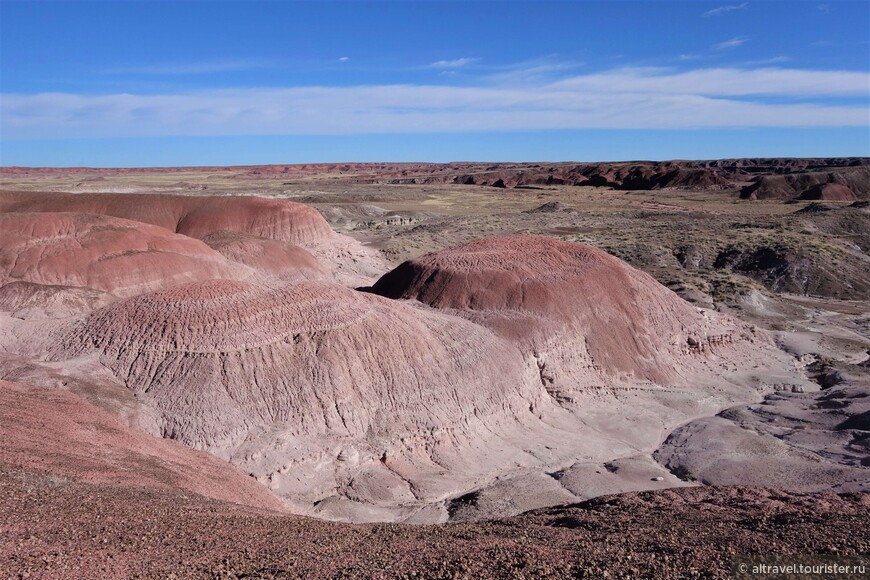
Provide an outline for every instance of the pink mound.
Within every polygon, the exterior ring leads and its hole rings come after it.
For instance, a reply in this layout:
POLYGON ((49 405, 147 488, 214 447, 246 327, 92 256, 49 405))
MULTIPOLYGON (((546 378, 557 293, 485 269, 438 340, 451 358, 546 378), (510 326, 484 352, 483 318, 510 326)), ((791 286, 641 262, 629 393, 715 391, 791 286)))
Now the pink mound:
POLYGON ((0 193, 0 208, 6 212, 72 212, 102 214, 152 224, 195 238, 202 238, 219 231, 238 232, 302 245, 333 237, 334 233, 321 215, 313 208, 289 201, 248 196, 183 196, 148 194, 78 194, 0 193))
POLYGON ((467 317, 480 321, 512 339, 531 346, 537 356, 545 343, 558 336, 559 350, 588 351, 587 364, 599 371, 612 374, 629 373, 660 382, 672 378, 678 370, 675 357, 706 346, 709 338, 705 318, 695 308, 661 285, 650 276, 595 248, 540 236, 505 236, 488 238, 423 256, 404 263, 381 278, 372 288, 375 293, 391 298, 412 299, 436 308, 464 312, 467 317))
POLYGON ((112 415, 95 407, 72 393, 0 381, 0 463, 84 482, 125 487, 138 487, 185 490, 213 498, 261 508, 282 509, 281 503, 264 488, 235 468, 206 453, 192 450, 175 443, 155 438, 124 426, 112 415))
POLYGON ((35 318, 60 318, 86 312, 95 307, 104 306, 112 301, 114 297, 109 294, 88 288, 64 286, 45 285, 21 281, 15 281, 0 285, 0 310, 10 312, 14 317, 26 319, 35 318))
POLYGON ((114 304, 95 312, 67 336, 61 357, 94 351, 145 402, 163 413, 165 434, 192 445, 223 451, 234 449, 249 431, 278 424, 295 436, 384 437, 394 439, 426 425, 458 426, 507 411, 514 405, 527 411, 531 395, 506 398, 505 393, 521 390, 525 374, 520 356, 490 332, 467 321, 417 309, 335 285, 299 282, 271 289, 242 282, 216 280, 177 287, 114 304))
POLYGON ((108 292, 123 297, 168 287, 179 283, 216 278, 243 278, 248 275, 244 269, 229 262, 221 255, 200 241, 176 234, 156 226, 101 215, 58 213, 0 213, 0 285, 16 281, 45 285, 79 287, 108 292))
POLYGON ((212 234, 202 239, 206 244, 232 261, 241 263, 256 269, 270 273, 285 279, 319 279, 324 277, 325 273, 313 255, 303 248, 289 243, 252 236, 248 234, 228 232, 224 231, 212 234))

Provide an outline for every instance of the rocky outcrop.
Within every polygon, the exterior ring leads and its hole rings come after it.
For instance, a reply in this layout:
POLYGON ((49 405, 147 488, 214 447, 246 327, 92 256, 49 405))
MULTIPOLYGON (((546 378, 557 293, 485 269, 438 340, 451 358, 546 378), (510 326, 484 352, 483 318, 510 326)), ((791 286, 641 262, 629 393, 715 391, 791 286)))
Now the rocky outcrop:
POLYGON ((852 201, 856 199, 856 193, 846 185, 835 183, 825 183, 813 186, 803 191, 798 198, 800 200, 815 200, 838 201, 852 201))
MULTIPOLYGON (((824 249, 787 246, 768 242, 768 243, 732 245, 720 250, 713 264, 714 268, 735 272, 753 278, 775 292, 843 298, 864 299, 870 296, 870 276, 864 263, 842 260, 841 255, 824 249)), ((864 236, 866 245, 866 234, 855 235, 864 236)))
POLYGON ((566 205, 559 201, 551 201, 534 208, 526 211, 525 213, 535 214, 538 213, 560 213, 575 212, 578 211, 566 205))
POLYGON ((752 183, 742 189, 740 197, 744 199, 791 199, 814 200, 845 201, 870 198, 870 166, 861 166, 838 169, 834 171, 801 172, 779 175, 766 175, 755 178, 752 183))

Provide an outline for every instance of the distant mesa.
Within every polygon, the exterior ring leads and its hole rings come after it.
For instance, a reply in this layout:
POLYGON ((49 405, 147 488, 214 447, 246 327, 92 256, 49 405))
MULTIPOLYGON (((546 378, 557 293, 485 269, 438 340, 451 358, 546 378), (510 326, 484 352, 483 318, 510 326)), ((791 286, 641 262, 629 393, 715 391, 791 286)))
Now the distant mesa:
POLYGON ((732 180, 710 168, 702 167, 685 167, 673 162, 644 166, 645 165, 617 169, 611 176, 611 182, 615 183, 618 189, 629 190, 681 189, 720 189, 733 186, 732 180))
MULTIPOLYGON (((246 180, 278 177, 289 179, 285 184, 313 176, 329 174, 331 183, 360 184, 431 185, 436 184, 528 189, 552 186, 580 186, 601 187, 619 190, 640 190, 739 191, 744 199, 794 199, 821 182, 848 186, 858 200, 870 198, 870 157, 836 157, 831 158, 745 158, 710 160, 631 161, 578 163, 574 162, 544 163, 477 163, 473 162, 433 163, 384 163, 318 164, 192 168, 117 169, 0 167, 0 175, 19 177, 88 175, 81 188, 103 187, 101 183, 89 183, 105 176, 186 171, 193 169, 221 172, 228 179, 246 180)), ((236 223, 231 229, 263 237, 286 240, 304 246, 302 241, 275 237, 262 231, 253 231, 236 223)), ((195 186, 179 181, 173 186, 188 189, 195 186)), ((190 235, 201 237, 204 233, 192 227, 190 235)))
POLYGON ((617 189, 633 189, 648 190, 669 188, 720 189, 733 186, 733 180, 715 169, 707 167, 688 167, 689 163, 677 162, 648 162, 643 163, 593 164, 549 164, 545 166, 526 164, 506 164, 489 167, 466 164, 466 170, 477 169, 475 173, 424 173, 418 176, 388 179, 388 183, 405 184, 422 184, 445 183, 486 186, 500 188, 523 188, 560 185, 610 187, 617 189))

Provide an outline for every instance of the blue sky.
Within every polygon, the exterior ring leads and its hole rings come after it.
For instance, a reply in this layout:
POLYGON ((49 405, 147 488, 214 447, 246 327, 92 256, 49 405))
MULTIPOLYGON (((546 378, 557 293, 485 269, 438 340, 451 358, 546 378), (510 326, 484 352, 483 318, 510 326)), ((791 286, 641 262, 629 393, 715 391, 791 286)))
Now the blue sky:
POLYGON ((324 161, 597 160, 771 156, 870 155, 870 2, 819 2, 663 2, 33 2, 1 0, 0 5, 0 106, 0 165, 123 166, 283 163, 324 161))

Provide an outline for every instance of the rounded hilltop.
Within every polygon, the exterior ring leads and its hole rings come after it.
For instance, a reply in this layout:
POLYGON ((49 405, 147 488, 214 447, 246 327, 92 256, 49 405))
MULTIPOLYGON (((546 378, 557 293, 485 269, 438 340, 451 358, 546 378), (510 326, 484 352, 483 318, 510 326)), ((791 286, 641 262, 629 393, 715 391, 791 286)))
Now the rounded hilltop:
POLYGON ((671 380, 679 366, 678 357, 688 352, 705 348, 711 337, 727 336, 731 331, 680 298, 650 276, 597 248, 536 235, 510 235, 485 238, 407 261, 377 281, 371 291, 390 298, 415 300, 432 307, 462 313, 527 346, 539 356, 557 339, 559 349, 585 353, 573 366, 580 364, 606 374, 628 373, 652 380, 671 380))

